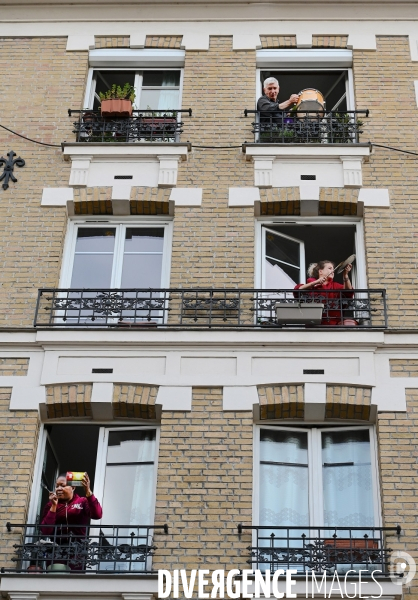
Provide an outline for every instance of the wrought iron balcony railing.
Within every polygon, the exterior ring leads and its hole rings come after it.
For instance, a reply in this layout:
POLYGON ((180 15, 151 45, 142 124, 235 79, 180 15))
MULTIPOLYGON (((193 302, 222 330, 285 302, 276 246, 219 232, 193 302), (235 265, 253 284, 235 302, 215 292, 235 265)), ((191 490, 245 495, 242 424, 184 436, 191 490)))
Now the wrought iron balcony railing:
POLYGON ((319 290, 302 292, 290 290, 192 288, 187 289, 39 289, 34 326, 39 327, 164 327, 195 329, 215 328, 220 329, 290 327, 347 328, 360 330, 367 328, 387 328, 386 294, 384 289, 346 290, 319 290))
POLYGON ((245 109, 244 116, 255 115, 255 120, 252 124, 252 131, 255 143, 280 144, 288 143, 295 144, 313 143, 332 144, 359 143, 359 135, 364 132, 360 129, 364 124, 362 117, 368 118, 369 111, 326 111, 325 113, 316 111, 305 111, 292 114, 287 111, 268 112, 245 109))
POLYGON ((382 576, 388 576, 391 549, 387 547, 385 537, 389 535, 400 535, 401 527, 372 528, 350 527, 297 527, 275 526, 250 526, 238 525, 238 532, 240 536, 245 530, 251 530, 253 534, 253 545, 248 547, 250 557, 247 561, 251 569, 264 571, 268 569, 273 572, 279 569, 294 569, 302 574, 311 573, 345 573, 350 570, 356 572, 360 570, 367 571, 380 571, 382 576))
POLYGON ((14 545, 15 551, 12 561, 17 565, 13 568, 1 567, 1 573, 38 573, 54 571, 86 573, 127 574, 152 574, 151 560, 156 548, 153 544, 153 533, 156 529, 168 534, 168 526, 128 525, 113 526, 109 525, 86 526, 82 524, 81 529, 86 529, 86 535, 75 534, 71 531, 77 530, 77 525, 70 525, 70 531, 61 525, 48 525, 49 535, 43 534, 39 525, 7 523, 7 531, 11 533, 18 529, 22 530, 20 542, 14 545))
POLYGON ((93 143, 106 142, 179 142, 184 123, 181 119, 181 115, 186 114, 191 118, 193 109, 183 110, 134 110, 131 117, 102 117, 100 111, 88 110, 73 110, 69 109, 68 113, 70 117, 77 114, 78 120, 73 123, 76 136, 76 142, 89 142, 93 143))

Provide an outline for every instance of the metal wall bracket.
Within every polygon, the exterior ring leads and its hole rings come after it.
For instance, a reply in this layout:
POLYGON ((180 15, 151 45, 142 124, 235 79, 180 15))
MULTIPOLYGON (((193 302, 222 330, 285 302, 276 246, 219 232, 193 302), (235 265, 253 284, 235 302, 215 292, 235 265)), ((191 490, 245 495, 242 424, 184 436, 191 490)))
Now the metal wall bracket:
POLYGON ((4 180, 2 186, 4 190, 8 189, 9 185, 9 180, 10 178, 13 182, 17 182, 17 178, 13 175, 14 167, 16 166, 21 167, 25 166, 25 162, 20 156, 16 159, 12 158, 17 154, 11 150, 7 155, 9 159, 5 159, 2 155, 0 158, 0 166, 4 164, 4 170, 0 178, 0 182, 4 180))

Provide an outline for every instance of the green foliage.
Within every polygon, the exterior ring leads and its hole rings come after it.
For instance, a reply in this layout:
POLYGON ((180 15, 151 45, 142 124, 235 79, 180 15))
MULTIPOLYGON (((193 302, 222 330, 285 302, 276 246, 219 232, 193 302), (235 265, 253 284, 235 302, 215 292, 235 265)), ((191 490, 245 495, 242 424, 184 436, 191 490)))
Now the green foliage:
POLYGON ((135 91, 134 87, 130 84, 126 83, 123 87, 113 84, 110 89, 105 92, 106 93, 100 92, 99 94, 101 101, 111 99, 123 99, 130 100, 132 103, 135 99, 135 91))

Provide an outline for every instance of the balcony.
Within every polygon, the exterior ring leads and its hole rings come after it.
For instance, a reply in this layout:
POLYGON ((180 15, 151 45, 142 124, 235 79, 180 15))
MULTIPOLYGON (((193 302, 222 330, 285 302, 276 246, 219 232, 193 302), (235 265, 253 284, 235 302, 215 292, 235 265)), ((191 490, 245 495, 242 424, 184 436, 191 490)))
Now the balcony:
POLYGON ((401 532, 401 526, 391 528, 331 527, 296 527, 274 526, 250 526, 238 525, 239 536, 246 530, 253 531, 253 545, 247 548, 251 555, 247 561, 251 569, 264 571, 268 568, 272 574, 279 569, 294 569, 300 574, 321 574, 346 573, 350 570, 356 573, 360 571, 381 571, 380 576, 389 576, 389 570, 391 549, 386 546, 386 535, 399 536, 401 532))
POLYGON ((166 142, 179 143, 184 124, 181 118, 182 114, 192 117, 192 109, 163 111, 153 110, 134 110, 131 117, 114 118, 102 117, 101 112, 92 110, 76 110, 68 109, 69 117, 77 116, 78 120, 73 123, 74 127, 73 131, 76 135, 76 142, 105 143, 129 143, 134 142, 157 143, 166 142))
POLYGON ((342 290, 323 290, 299 292, 291 290, 190 288, 186 289, 39 289, 34 323, 34 327, 89 327, 207 329, 234 329, 309 328, 343 330, 387 329, 386 293, 384 289, 342 290))
MULTIPOLYGON (((47 525, 54 532, 50 535, 42 534, 38 525, 6 523, 8 533, 15 533, 16 528, 22 531, 20 542, 14 545, 15 553, 11 560, 17 565, 12 568, 1 567, 1 573, 37 574, 54 572, 63 574, 71 572, 94 574, 154 574, 151 565, 152 557, 156 548, 153 544, 153 532, 160 529, 163 534, 168 534, 168 526, 128 525, 106 525, 88 526, 86 535, 63 534, 61 525, 47 525)), ((82 530, 87 526, 81 525, 82 530)), ((71 528, 78 528, 75 524, 71 528)))
POLYGON ((292 115, 288 112, 279 111, 275 113, 270 113, 244 109, 244 116, 255 115, 255 121, 251 123, 255 143, 270 144, 356 144, 360 143, 360 136, 363 132, 361 128, 364 124, 363 118, 368 118, 369 110, 357 111, 327 111, 324 115, 323 111, 308 111, 298 112, 292 115))

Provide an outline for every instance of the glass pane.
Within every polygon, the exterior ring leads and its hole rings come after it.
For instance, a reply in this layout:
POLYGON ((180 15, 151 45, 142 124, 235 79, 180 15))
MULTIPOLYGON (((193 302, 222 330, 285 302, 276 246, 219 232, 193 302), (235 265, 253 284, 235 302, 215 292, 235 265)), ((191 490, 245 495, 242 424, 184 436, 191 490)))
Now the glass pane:
POLYGON ((109 288, 111 284, 111 278, 113 262, 113 254, 80 254, 75 256, 74 261, 73 272, 70 287, 73 288, 109 288))
POLYGON ((269 259, 265 259, 265 289, 292 289, 299 283, 300 275, 300 270, 289 266, 277 263, 269 259))
POLYGON ((282 462, 294 464, 302 464, 307 466, 308 460, 307 433, 302 432, 279 430, 271 430, 263 429, 261 432, 261 461, 265 461, 282 462))
POLYGON ((141 110, 176 110, 179 106, 179 90, 162 89, 142 89, 139 108, 141 110))
MULTIPOLYGON (((276 526, 304 526, 309 524, 309 510, 307 433, 301 432, 262 430, 260 450, 261 462, 290 463, 288 464, 260 464, 260 524, 276 526)), ((279 535, 279 531, 275 531, 275 535, 279 535)))
POLYGON ((279 261, 282 261, 296 267, 300 267, 300 243, 288 239, 266 231, 266 256, 270 257, 279 261))
POLYGON ((79 228, 77 234, 77 238, 75 250, 76 253, 81 252, 113 252, 115 242, 116 228, 79 228))
POLYGON ((180 86, 180 71, 144 71, 143 76, 143 86, 180 86))
POLYGON ((95 71, 96 81, 96 87, 95 91, 98 95, 100 91, 101 92, 105 92, 111 88, 115 84, 122 87, 127 83, 134 85, 135 76, 135 72, 125 71, 108 71, 104 70, 102 71, 98 70, 100 71, 95 71))
POLYGON ((164 229, 144 228, 127 228, 126 233, 124 252, 163 252, 164 234, 164 229))
MULTIPOLYGON (((322 433, 323 484, 324 492, 324 525, 332 527, 367 527, 374 526, 373 496, 369 434, 368 430, 329 432, 322 433)), ((362 532, 357 532, 360 536, 362 532)))
POLYGON ((132 431, 115 431, 109 432, 109 436, 107 458, 107 463, 142 462, 154 461, 156 433, 155 430, 134 430, 132 431))
POLYGON ((161 288, 162 261, 162 254, 153 255, 129 254, 125 254, 124 258, 121 285, 122 288, 161 288))
POLYGON ((144 525, 151 524, 154 470, 154 465, 125 465, 119 466, 106 465, 105 486, 103 500, 103 516, 102 523, 112 525, 144 525))

